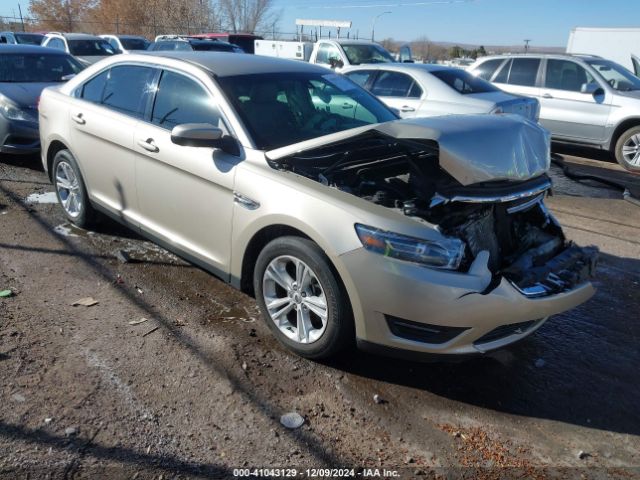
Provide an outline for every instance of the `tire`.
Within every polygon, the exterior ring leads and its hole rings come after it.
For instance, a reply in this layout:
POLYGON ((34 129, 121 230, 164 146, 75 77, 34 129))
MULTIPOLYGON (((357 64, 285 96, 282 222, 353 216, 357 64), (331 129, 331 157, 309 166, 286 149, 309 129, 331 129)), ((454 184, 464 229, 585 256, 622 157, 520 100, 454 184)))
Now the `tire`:
POLYGON ((640 172, 640 126, 636 126, 625 131, 618 139, 616 143, 614 153, 616 161, 623 167, 628 170, 634 172, 640 172), (629 157, 635 153, 635 158, 630 159, 629 157))
POLYGON ((355 337, 351 308, 345 292, 325 253, 314 243, 307 239, 289 236, 277 238, 266 245, 259 255, 254 272, 254 291, 264 319, 269 327, 280 343, 302 357, 319 360, 334 357, 352 344, 355 337), (304 329, 300 330, 297 325, 305 325, 304 329), (267 305, 267 301, 271 306, 271 312, 267 305), (285 312, 278 317, 276 313, 285 312), (326 308, 321 307, 323 301, 326 308), (324 311, 325 317, 320 316, 324 311), (299 286, 297 280, 301 280, 299 286))
POLYGON ((84 229, 89 228, 95 224, 97 217, 97 213, 92 206, 87 195, 86 188, 76 161, 70 151, 66 150, 61 150, 55 155, 52 166, 52 175, 53 183, 59 203, 66 217, 70 222, 79 227, 84 229))

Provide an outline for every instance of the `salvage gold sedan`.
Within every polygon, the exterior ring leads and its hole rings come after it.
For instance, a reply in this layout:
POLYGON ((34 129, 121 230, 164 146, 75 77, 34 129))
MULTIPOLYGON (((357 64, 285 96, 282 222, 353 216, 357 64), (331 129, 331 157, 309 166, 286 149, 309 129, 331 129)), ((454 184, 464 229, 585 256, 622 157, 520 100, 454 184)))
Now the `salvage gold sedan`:
POLYGON ((52 181, 66 217, 78 226, 89 227, 99 213, 108 215, 255 297, 268 325, 279 341, 300 355, 311 358, 331 357, 355 342, 361 347, 393 354, 398 352, 456 354, 485 352, 524 338, 542 325, 548 317, 581 304, 595 292, 590 280, 598 252, 569 243, 543 202, 549 186, 549 133, 528 119, 506 115, 451 116, 400 121, 391 110, 347 78, 309 64, 249 55, 181 52, 177 54, 116 56, 91 66, 63 86, 44 90, 39 108, 43 164, 52 181))

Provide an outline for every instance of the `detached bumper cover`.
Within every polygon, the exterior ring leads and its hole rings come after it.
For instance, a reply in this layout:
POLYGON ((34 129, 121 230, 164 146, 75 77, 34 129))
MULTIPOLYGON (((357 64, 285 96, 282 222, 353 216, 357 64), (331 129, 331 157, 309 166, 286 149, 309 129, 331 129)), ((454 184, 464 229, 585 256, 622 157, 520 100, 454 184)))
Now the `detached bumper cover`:
POLYGON ((527 297, 503 276, 494 287, 491 273, 487 267, 488 255, 479 255, 468 273, 435 270, 395 260, 359 249, 343 255, 341 259, 351 275, 352 284, 357 290, 351 301, 358 304, 364 318, 356 319, 358 340, 391 348, 425 353, 462 354, 480 353, 507 345, 527 336, 541 326, 548 317, 573 308, 585 302, 596 292, 590 281, 584 281, 563 292, 536 298, 527 297), (450 326, 461 331, 445 343, 430 343, 400 336, 392 332, 388 322, 389 318, 405 320, 413 324, 424 324, 427 329, 440 326, 451 332, 450 326), (500 327, 519 324, 511 329, 504 329, 505 335, 497 335, 494 331, 500 327))

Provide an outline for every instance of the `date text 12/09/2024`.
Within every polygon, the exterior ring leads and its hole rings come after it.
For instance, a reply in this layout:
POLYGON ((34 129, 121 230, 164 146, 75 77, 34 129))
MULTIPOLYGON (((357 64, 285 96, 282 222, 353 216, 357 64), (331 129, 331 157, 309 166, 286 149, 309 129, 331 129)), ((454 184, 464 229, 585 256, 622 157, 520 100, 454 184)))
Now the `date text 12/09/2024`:
POLYGON ((256 468, 254 469, 247 468, 243 469, 233 469, 233 477, 279 478, 277 477, 290 478, 390 478, 400 478, 399 472, 395 470, 373 468, 343 469, 310 468, 306 469, 282 468, 256 468))

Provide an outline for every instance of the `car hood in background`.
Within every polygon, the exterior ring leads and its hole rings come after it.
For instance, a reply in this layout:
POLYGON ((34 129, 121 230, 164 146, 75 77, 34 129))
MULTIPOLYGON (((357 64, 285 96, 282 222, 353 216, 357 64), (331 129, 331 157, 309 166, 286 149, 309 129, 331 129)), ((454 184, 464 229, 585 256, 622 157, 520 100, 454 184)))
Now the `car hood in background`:
POLYGON ((75 56, 75 58, 79 60, 83 63, 88 66, 97 62, 102 59, 110 57, 111 56, 108 55, 104 56, 75 56))
POLYGON ((59 83, 18 83, 0 82, 0 94, 8 98, 17 105, 23 107, 35 107, 43 89, 50 86, 56 85, 59 83))
POLYGON ((517 115, 452 115, 447 116, 406 119, 361 127, 320 137, 266 152, 266 157, 271 160, 278 160, 306 151, 345 141, 371 132, 375 132, 401 140, 431 140, 437 142, 439 149, 439 165, 464 186, 472 184, 493 181, 524 181, 539 176, 548 170, 550 165, 550 133, 537 124, 517 115))

